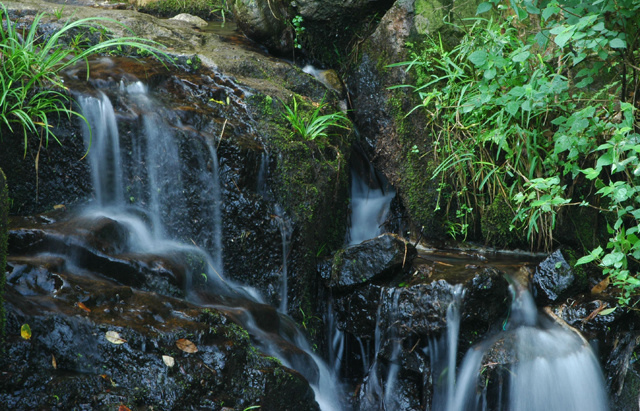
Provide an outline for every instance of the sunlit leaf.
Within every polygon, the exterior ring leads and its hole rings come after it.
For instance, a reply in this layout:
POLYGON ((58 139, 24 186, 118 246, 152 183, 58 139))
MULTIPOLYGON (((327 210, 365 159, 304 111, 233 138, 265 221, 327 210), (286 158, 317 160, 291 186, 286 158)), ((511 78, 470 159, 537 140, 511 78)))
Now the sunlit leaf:
POLYGON ((163 355, 162 358, 163 362, 169 367, 173 367, 175 365, 175 361, 173 357, 165 355, 163 355))
POLYGON ((106 339, 110 342, 117 345, 122 344, 127 342, 125 339, 121 338, 121 337, 118 332, 112 331, 107 331, 105 335, 106 339))
POLYGON ((21 327, 21 337, 26 340, 28 340, 31 338, 32 334, 30 327, 28 324, 23 324, 21 327))
POLYGON ((52 353, 52 365, 54 369, 57 369, 57 362, 55 357, 52 353))
POLYGON ((181 350, 188 353, 193 353, 198 352, 198 349, 194 343, 189 340, 185 339, 180 339, 176 341, 176 346, 181 350))

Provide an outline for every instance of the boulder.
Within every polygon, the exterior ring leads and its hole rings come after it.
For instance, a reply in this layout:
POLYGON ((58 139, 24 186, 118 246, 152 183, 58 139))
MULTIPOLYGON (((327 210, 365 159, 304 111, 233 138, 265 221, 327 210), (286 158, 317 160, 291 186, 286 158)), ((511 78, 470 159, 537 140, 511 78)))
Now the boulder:
POLYGON ((356 286, 391 277, 410 267, 412 261, 416 254, 415 248, 404 240, 393 234, 384 234, 371 240, 366 241, 336 253, 333 263, 330 286, 343 289, 356 286))
POLYGON ((569 264, 568 264, 560 250, 556 250, 537 266, 533 274, 532 283, 536 300, 540 304, 545 304, 556 301, 568 292, 572 287, 576 278, 569 264))

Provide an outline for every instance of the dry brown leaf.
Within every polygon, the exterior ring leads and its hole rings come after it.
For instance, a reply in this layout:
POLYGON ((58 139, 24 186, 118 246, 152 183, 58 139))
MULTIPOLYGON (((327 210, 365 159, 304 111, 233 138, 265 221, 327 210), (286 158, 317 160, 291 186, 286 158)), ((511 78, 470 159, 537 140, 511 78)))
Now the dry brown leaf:
POLYGON ((610 283, 610 279, 608 275, 606 278, 596 285, 591 289, 591 294, 595 294, 596 295, 601 293, 608 287, 610 283))
POLYGON ((114 344, 121 344, 126 343, 126 340, 122 338, 121 337, 118 332, 112 331, 107 331, 105 335, 106 339, 110 342, 114 344))
POLYGON ((118 411, 132 411, 129 408, 124 405, 120 405, 118 411))
POLYGON ((166 366, 171 367, 172 367, 175 365, 175 361, 173 357, 165 355, 164 356, 163 354, 162 359, 166 366))
POLYGON ((91 312, 91 308, 90 310, 86 305, 81 302, 77 302, 76 305, 79 308, 88 313, 91 312))
POLYGON ((198 352, 198 349, 194 343, 186 339, 180 339, 176 341, 176 346, 181 350, 188 353, 193 353, 198 352))
POLYGON ((57 362, 54 355, 52 353, 52 365, 54 369, 57 369, 57 362))

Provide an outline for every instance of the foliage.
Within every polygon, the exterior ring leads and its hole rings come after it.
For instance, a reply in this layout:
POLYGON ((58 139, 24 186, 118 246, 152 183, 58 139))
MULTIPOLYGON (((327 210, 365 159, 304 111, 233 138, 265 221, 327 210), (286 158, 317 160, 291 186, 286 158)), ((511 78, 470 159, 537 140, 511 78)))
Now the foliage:
POLYGON ((305 27, 301 24, 303 24, 303 20, 302 16, 298 15, 297 15, 292 19, 291 24, 292 25, 294 32, 294 47, 298 49, 299 49, 303 48, 300 42, 300 38, 303 33, 305 29, 305 27))
POLYGON ((6 22, 6 29, 0 32, 0 126, 6 126, 10 132, 22 131, 26 156, 30 135, 39 136, 40 145, 48 144, 49 138, 57 139, 49 122, 49 115, 63 115, 69 118, 73 115, 83 118, 70 107, 71 99, 68 95, 61 75, 66 69, 84 61, 89 70, 87 58, 98 53, 108 51, 118 47, 129 47, 144 51, 156 56, 164 56, 158 44, 135 37, 124 37, 105 40, 91 46, 81 47, 82 30, 95 31, 95 25, 108 22, 122 24, 114 20, 98 17, 65 22, 61 28, 45 38, 39 32, 39 27, 45 14, 37 14, 28 30, 21 30, 10 18, 9 11, 3 6, 3 18, 6 22), (71 38, 76 47, 72 47, 64 41, 71 38))
POLYGON ((598 208, 611 223, 609 230, 611 236, 605 250, 599 247, 577 262, 597 261, 614 284, 623 288, 619 301, 627 305, 640 284, 636 277, 640 248, 638 238, 640 175, 640 136, 634 115, 637 108, 636 93, 630 94, 630 85, 638 86, 639 29, 634 19, 640 8, 640 0, 582 2, 578 0, 552 1, 512 0, 506 6, 494 0, 478 5, 478 15, 493 10, 508 16, 497 23, 490 19, 475 19, 467 27, 458 27, 466 33, 460 43, 451 50, 446 49, 438 38, 429 38, 417 47, 415 42, 408 46, 414 60, 401 63, 416 73, 417 83, 413 86, 422 103, 413 109, 426 116, 435 147, 431 154, 439 165, 433 177, 453 187, 446 206, 457 211, 449 225, 457 228, 452 234, 464 235, 485 208, 499 200, 509 205, 514 203, 512 229, 526 231, 532 248, 550 250, 554 245, 554 231, 562 210, 582 206, 598 208))
POLYGON ((350 126, 350 120, 341 112, 337 112, 321 115, 322 110, 328 105, 322 102, 309 114, 300 110, 297 100, 294 95, 292 108, 283 102, 285 110, 283 117, 290 123, 292 130, 292 135, 300 136, 304 140, 312 141, 320 137, 327 137, 332 127, 336 127, 349 130, 350 126))

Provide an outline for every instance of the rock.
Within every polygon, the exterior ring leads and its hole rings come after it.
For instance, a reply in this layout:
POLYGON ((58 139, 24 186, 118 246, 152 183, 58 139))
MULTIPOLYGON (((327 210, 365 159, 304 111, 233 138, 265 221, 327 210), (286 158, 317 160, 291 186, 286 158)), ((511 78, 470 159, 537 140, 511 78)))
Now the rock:
MULTIPOLYGON (((301 410, 318 410, 313 392, 305 379, 273 359, 261 355, 253 348, 247 332, 216 310, 203 308, 184 301, 115 284, 103 277, 66 272, 55 258, 43 261, 40 269, 10 275, 6 292, 8 318, 5 351, 0 358, 0 402, 11 409, 65 408, 69 405, 86 409, 109 408, 125 403, 132 407, 151 407, 165 409, 220 409, 223 404, 239 410, 258 404, 264 409, 301 410), (199 350, 188 354, 177 347, 176 341, 182 338, 190 340, 199 350), (119 346, 105 339, 106 331, 115 331, 126 341, 119 346), (21 324, 28 324, 33 332, 30 340, 20 337, 21 324), (171 356, 176 364, 169 368, 162 356, 171 356)), ((296 359, 296 353, 291 351, 291 358, 296 359)))
POLYGON ((335 254, 332 270, 330 287, 347 288, 391 277, 410 267, 412 261, 416 254, 416 250, 412 245, 392 234, 385 234, 351 247, 335 254))
POLYGON ((556 301, 570 290, 575 280, 575 277, 571 268, 565 259, 560 250, 557 250, 537 266, 533 275, 532 282, 534 289, 534 295, 539 304, 543 304, 556 301))
POLYGON ((293 37, 291 28, 287 23, 289 16, 287 9, 287 3, 282 0, 239 0, 234 2, 233 7, 233 11, 236 22, 245 35, 255 41, 278 53, 290 53, 293 49, 293 37))
POLYGON ((205 27, 208 25, 207 21, 199 17, 195 16, 185 13, 181 13, 171 18, 171 20, 182 21, 188 23, 192 25, 200 28, 205 27))
POLYGON ((362 136, 361 140, 370 157, 374 159, 374 164, 397 190, 410 218, 426 238, 443 238, 447 233, 441 222, 446 219, 437 205, 439 197, 437 182, 432 177, 437 164, 433 164, 432 155, 425 155, 433 149, 430 138, 423 133, 427 126, 426 117, 416 112, 411 115, 405 115, 421 103, 412 88, 388 88, 405 84, 415 84, 414 70, 407 71, 405 67, 389 67, 389 65, 413 60, 407 42, 414 44, 419 53, 427 35, 439 36, 447 48, 456 42, 457 35, 451 25, 445 25, 443 18, 446 14, 452 23, 460 22, 459 18, 475 16, 476 4, 475 0, 455 1, 455 13, 451 9, 454 4, 436 0, 408 0, 396 2, 384 15, 373 33, 360 47, 362 56, 358 63, 347 76, 348 88, 354 95, 352 99, 355 121, 362 136), (414 146, 421 152, 417 155, 411 151, 414 146))

